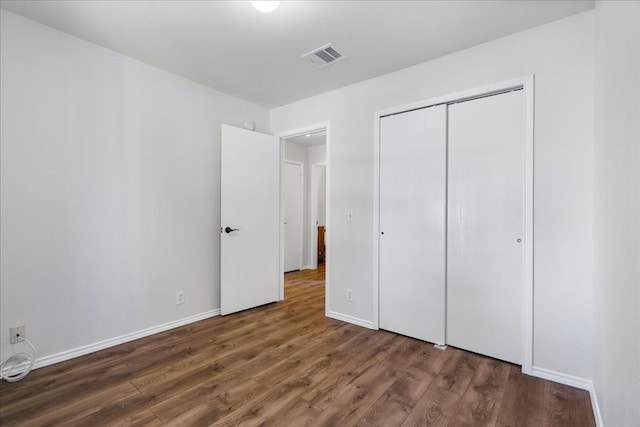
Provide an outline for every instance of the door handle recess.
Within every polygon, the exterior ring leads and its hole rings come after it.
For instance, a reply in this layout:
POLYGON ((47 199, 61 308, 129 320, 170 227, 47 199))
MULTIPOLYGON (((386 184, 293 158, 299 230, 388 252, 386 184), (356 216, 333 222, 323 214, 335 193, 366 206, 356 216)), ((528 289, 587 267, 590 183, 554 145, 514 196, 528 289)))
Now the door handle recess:
POLYGON ((223 230, 227 233, 230 233, 234 231, 239 231, 239 229, 234 229, 228 226, 223 230))

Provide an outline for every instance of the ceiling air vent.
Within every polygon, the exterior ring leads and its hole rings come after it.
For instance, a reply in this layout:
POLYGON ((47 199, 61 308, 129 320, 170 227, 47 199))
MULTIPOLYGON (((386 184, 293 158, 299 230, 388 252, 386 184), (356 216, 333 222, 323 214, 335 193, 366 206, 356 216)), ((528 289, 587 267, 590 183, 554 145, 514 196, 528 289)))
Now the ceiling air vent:
POLYGON ((319 68, 322 68, 340 61, 346 58, 346 55, 339 52, 333 47, 329 43, 302 56, 307 60, 319 68))

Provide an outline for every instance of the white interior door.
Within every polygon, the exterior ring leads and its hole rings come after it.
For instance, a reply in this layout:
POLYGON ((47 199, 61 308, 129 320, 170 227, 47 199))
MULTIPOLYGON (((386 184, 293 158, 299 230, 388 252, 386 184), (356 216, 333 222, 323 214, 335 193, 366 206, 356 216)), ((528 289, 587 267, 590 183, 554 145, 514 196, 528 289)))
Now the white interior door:
POLYGON ((229 126, 222 124, 221 159, 221 314, 227 314, 250 308, 278 300, 280 288, 279 268, 280 222, 280 141, 276 137, 229 126))
POLYGON ((284 186, 284 259, 284 271, 287 272, 296 270, 300 270, 302 261, 303 237, 303 194, 304 189, 303 184, 303 165, 294 162, 285 161, 283 174, 284 186))
POLYGON ((445 252, 446 180, 446 106, 442 105, 384 117, 380 121, 380 238, 379 271, 379 324, 380 328, 439 344, 445 343, 445 252))
POLYGON ((517 91, 449 105, 448 176, 447 307, 447 344, 520 364, 522 352, 522 311, 524 235, 524 103, 522 91, 517 91))

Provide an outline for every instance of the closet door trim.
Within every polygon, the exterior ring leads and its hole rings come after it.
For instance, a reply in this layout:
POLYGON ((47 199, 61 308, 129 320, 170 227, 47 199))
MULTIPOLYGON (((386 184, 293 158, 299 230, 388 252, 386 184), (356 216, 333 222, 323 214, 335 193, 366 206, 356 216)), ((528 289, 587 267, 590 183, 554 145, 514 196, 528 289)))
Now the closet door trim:
POLYGON ((522 89, 525 101, 525 110, 524 185, 524 242, 522 300, 522 372, 531 375, 533 358, 533 206, 534 102, 534 74, 510 80, 496 83, 439 97, 416 102, 374 112, 374 189, 373 248, 372 321, 374 329, 379 329, 379 277, 380 243, 380 121, 382 117, 437 105, 454 103, 513 90, 522 89))

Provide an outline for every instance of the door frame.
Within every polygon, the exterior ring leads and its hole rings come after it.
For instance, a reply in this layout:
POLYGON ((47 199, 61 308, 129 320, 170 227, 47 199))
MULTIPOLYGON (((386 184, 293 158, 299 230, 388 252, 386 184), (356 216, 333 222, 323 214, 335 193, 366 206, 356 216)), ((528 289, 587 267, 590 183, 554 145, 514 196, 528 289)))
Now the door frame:
POLYGON ((318 201, 317 201, 319 193, 318 188, 318 178, 317 173, 320 167, 325 167, 325 229, 326 227, 326 210, 327 212, 326 203, 327 198, 326 183, 326 172, 327 162, 319 162, 310 165, 310 225, 309 230, 310 234, 309 245, 310 260, 309 265, 311 269, 317 269, 318 262, 317 251, 317 245, 318 237, 317 232, 318 226, 317 224, 318 216, 317 212, 318 208, 318 201))
POLYGON ((282 191, 281 215, 282 219, 281 223, 282 225, 282 257, 283 272, 284 270, 284 244, 285 240, 284 219, 284 208, 285 210, 284 201, 285 196, 284 189, 284 168, 286 163, 300 166, 302 175, 302 184, 300 190, 301 196, 302 218, 300 226, 300 253, 298 266, 301 270, 304 264, 303 261, 304 246, 303 248, 304 236, 304 196, 305 190, 304 186, 305 168, 303 162, 287 159, 285 158, 281 166, 282 170, 281 171, 282 183, 281 181, 282 191))
MULTIPOLYGON (((331 241, 330 226, 331 221, 330 208, 330 167, 331 127, 330 122, 322 122, 302 127, 274 133, 275 136, 280 138, 281 174, 284 166, 284 143, 285 139, 320 131, 326 131, 326 221, 325 244, 327 248, 328 257, 325 260, 325 315, 329 314, 328 303, 331 289, 330 284, 330 275, 329 275, 331 251, 329 250, 331 241)), ((280 197, 280 217, 281 215, 280 225, 280 300, 284 300, 284 240, 283 221, 284 217, 283 202, 283 197, 280 197)), ((281 178, 281 195, 283 188, 283 183, 281 178)))
POLYGON ((380 243, 380 119, 385 116, 441 104, 449 104, 522 88, 524 94, 525 114, 524 157, 523 161, 524 177, 524 253, 523 258, 522 309, 523 322, 522 339, 522 372, 531 375, 533 360, 533 218, 534 107, 534 75, 530 74, 513 79, 438 97, 399 106, 374 112, 374 187, 373 196, 374 200, 373 231, 373 279, 372 283, 373 307, 373 329, 379 329, 379 267, 380 243))

